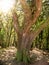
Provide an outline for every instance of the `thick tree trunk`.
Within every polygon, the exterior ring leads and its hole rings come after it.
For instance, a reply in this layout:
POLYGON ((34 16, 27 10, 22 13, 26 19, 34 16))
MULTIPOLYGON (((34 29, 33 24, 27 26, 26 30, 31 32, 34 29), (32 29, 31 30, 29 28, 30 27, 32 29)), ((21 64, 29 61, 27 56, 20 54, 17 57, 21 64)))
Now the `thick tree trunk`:
POLYGON ((22 47, 22 48, 17 49, 17 51, 16 58, 18 62, 22 62, 22 63, 26 64, 30 62, 30 58, 29 51, 25 48, 22 47))
POLYGON ((20 65, 22 65, 23 62, 23 65, 25 64, 25 65, 29 63, 30 61, 30 59, 28 51, 22 50, 24 51, 19 51, 21 50, 17 51, 17 55, 16 56, 18 63, 20 63, 20 65))

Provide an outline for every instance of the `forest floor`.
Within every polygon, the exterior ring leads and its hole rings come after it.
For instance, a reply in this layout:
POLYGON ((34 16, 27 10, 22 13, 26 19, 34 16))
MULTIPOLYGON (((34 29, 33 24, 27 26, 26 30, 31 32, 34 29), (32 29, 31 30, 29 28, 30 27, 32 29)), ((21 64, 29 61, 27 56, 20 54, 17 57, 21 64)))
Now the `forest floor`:
MULTIPOLYGON (((6 48, 0 49, 0 65, 18 65, 15 59, 17 49, 14 47, 10 47, 8 48, 4 49, 6 48)), ((27 65, 49 65, 49 53, 43 51, 36 48, 35 48, 31 51, 30 52, 30 56, 32 57, 31 62, 31 63, 27 65)), ((23 63, 22 65, 24 65, 23 63)))

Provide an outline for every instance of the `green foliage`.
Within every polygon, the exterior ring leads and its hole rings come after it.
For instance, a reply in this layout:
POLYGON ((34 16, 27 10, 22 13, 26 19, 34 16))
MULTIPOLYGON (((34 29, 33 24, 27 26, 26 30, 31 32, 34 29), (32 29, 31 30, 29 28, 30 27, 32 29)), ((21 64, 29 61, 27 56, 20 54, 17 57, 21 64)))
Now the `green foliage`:
POLYGON ((15 37, 17 40, 16 35, 16 34, 13 27, 13 22, 12 24, 13 21, 11 16, 7 15, 8 16, 1 15, 0 18, 1 16, 0 25, 1 25, 0 36, 0 40, 3 42, 0 43, 2 48, 3 46, 5 48, 10 46, 15 44, 15 40, 14 41, 15 37), (3 19, 2 17, 3 16, 3 19), (14 36, 14 34, 15 34, 15 35, 14 36), (14 44, 13 44, 13 43, 14 43, 14 44))
POLYGON ((2 29, 1 28, 0 35, 0 44, 2 48, 5 46, 4 37, 4 33, 6 32, 2 29))

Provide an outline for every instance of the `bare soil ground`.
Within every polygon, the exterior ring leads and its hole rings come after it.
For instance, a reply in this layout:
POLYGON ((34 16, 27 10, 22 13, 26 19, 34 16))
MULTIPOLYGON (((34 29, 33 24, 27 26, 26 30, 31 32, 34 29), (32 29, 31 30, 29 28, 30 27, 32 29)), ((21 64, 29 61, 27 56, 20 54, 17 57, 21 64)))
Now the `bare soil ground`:
MULTIPOLYGON (((14 47, 10 47, 5 49, 0 49, 0 65, 18 65, 20 64, 16 62, 15 58, 17 49, 14 47)), ((31 51, 30 52, 30 57, 33 57, 31 59, 31 63, 27 65, 49 65, 49 53, 43 51, 36 48, 35 48, 31 51)), ((23 62, 22 65, 24 65, 23 62)))

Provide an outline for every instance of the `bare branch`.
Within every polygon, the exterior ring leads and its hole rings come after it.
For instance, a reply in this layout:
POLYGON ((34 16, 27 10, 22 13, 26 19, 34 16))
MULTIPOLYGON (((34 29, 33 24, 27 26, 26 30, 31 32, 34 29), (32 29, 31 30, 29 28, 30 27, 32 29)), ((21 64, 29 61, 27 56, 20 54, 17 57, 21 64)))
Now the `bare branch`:
POLYGON ((24 13, 25 17, 29 22, 29 18, 31 18, 31 11, 29 6, 26 1, 27 0, 20 0, 20 2, 22 6, 24 13))
POLYGON ((19 29, 18 18, 15 12, 13 14, 13 19, 14 29, 15 29, 17 33, 19 33, 19 29))
POLYGON ((24 24, 23 28, 25 28, 27 22, 28 23, 32 17, 32 13, 28 4, 26 1, 27 0, 20 0, 20 2, 22 6, 24 12, 24 16, 25 20, 24 19, 24 24))
POLYGON ((41 0, 36 0, 36 7, 37 9, 33 16, 33 18, 32 18, 30 9, 26 3, 26 1, 24 0, 20 0, 23 7, 24 12, 25 14, 25 18, 27 22, 26 21, 25 26, 23 32, 25 34, 25 36, 30 29, 31 25, 35 23, 41 12, 41 7, 42 9, 41 5, 41 3, 42 5, 41 0))
POLYGON ((49 25, 49 17, 46 22, 40 25, 40 27, 36 30, 38 31, 33 32, 31 35, 31 39, 34 40, 43 29, 49 25), (33 36, 33 37, 32 38, 32 36, 33 36))
POLYGON ((29 42, 27 46, 29 49, 31 45, 33 40, 34 40, 43 29, 49 25, 49 17, 46 22, 40 25, 40 26, 36 31, 32 32, 31 33, 29 38, 29 42))

